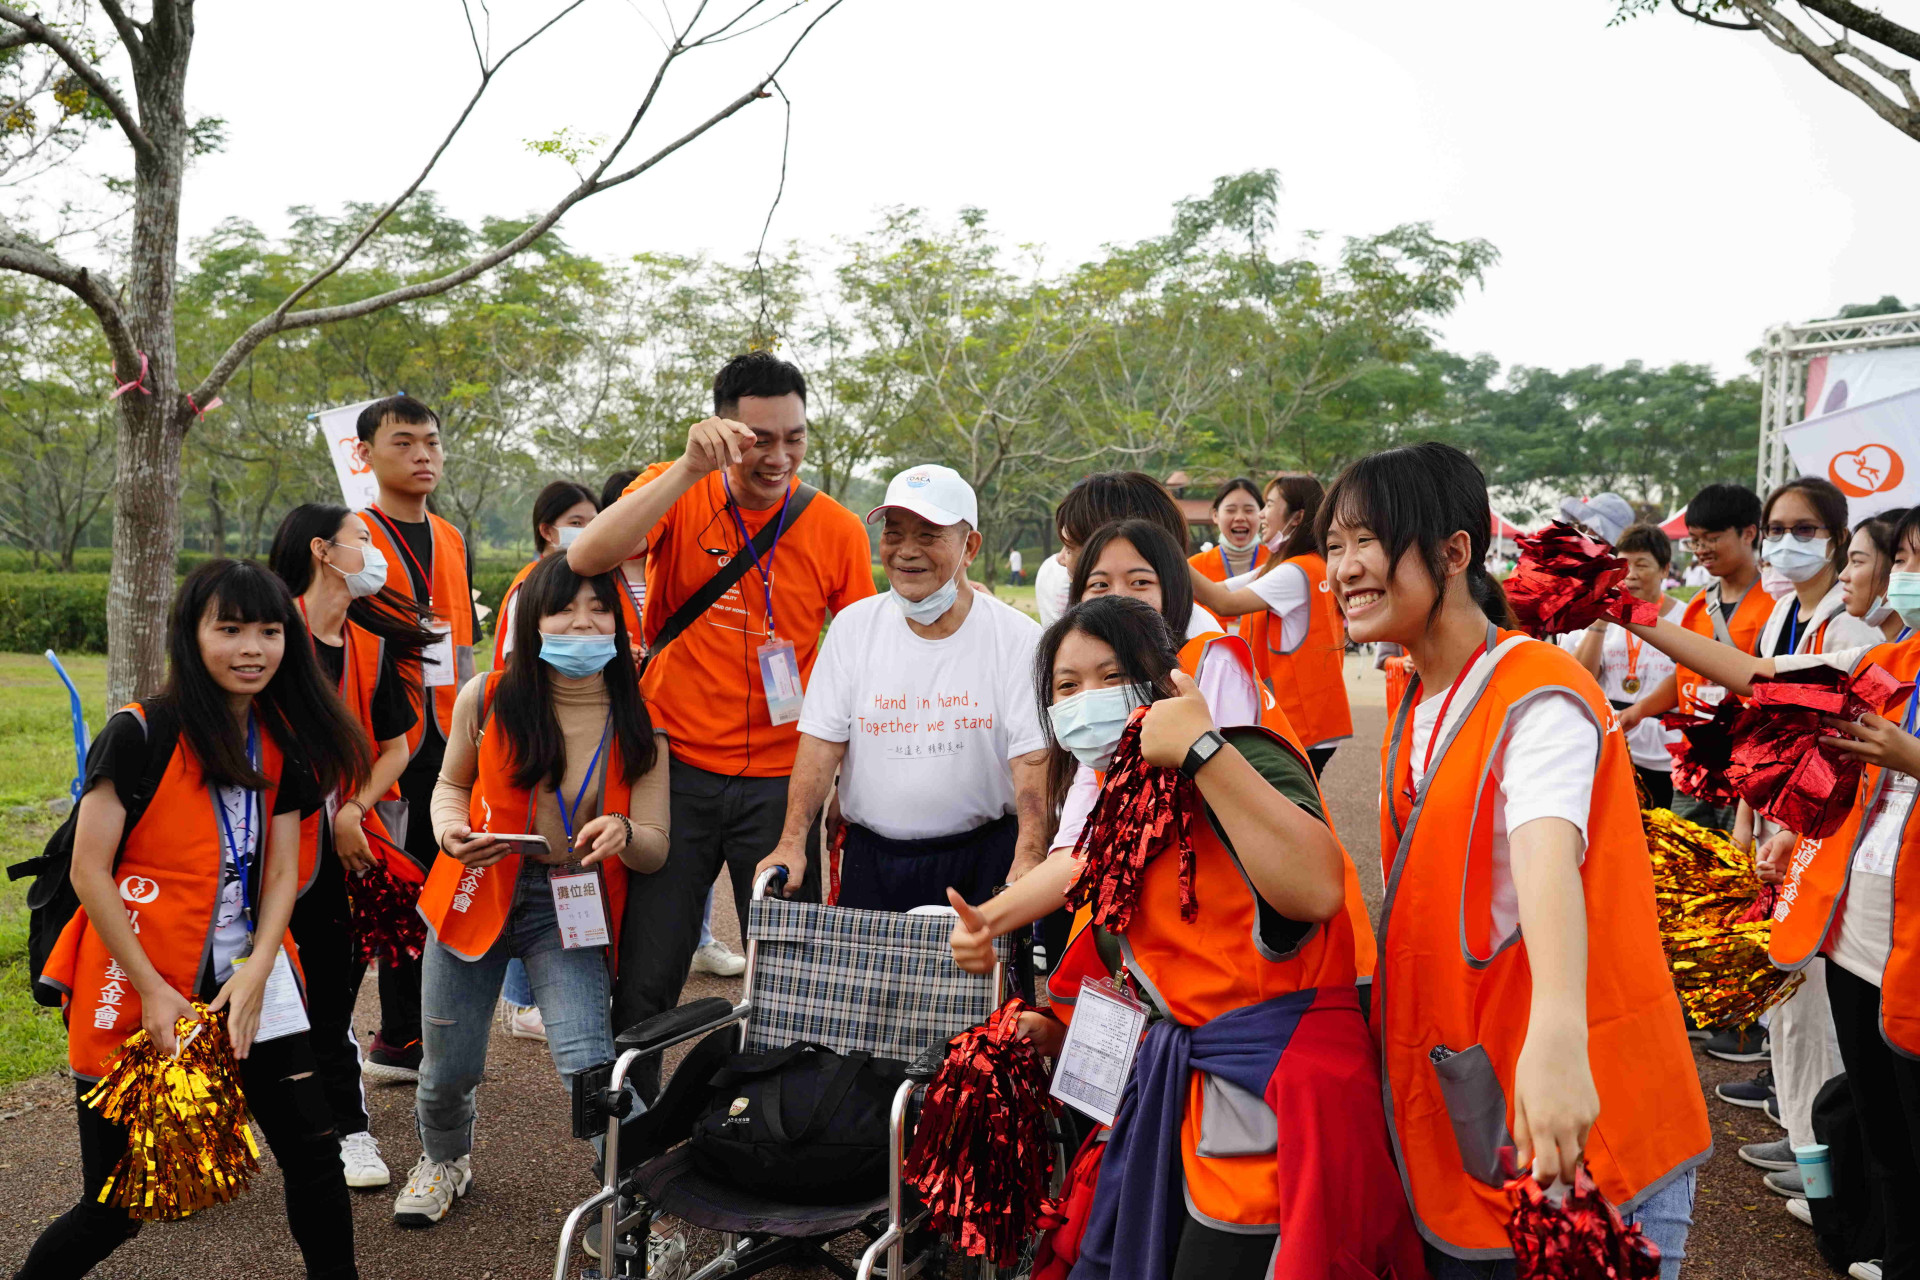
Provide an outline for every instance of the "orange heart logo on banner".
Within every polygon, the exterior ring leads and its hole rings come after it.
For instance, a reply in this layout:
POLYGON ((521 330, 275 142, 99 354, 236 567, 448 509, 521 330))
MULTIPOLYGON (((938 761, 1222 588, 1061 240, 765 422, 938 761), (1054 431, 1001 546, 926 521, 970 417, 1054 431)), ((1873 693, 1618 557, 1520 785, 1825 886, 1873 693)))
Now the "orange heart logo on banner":
POLYGON ((1855 450, 1836 454, 1829 463, 1829 478, 1849 497, 1862 498, 1898 487, 1904 476, 1904 464, 1899 454, 1882 444, 1867 444, 1855 450))

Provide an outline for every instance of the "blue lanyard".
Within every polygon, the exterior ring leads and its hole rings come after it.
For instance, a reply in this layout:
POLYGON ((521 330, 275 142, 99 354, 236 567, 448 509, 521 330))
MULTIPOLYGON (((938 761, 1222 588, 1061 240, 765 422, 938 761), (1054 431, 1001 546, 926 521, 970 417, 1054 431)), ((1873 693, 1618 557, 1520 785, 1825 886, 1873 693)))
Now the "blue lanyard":
POLYGON ((1796 599, 1790 610, 1790 619, 1789 623, 1790 635, 1789 654, 1797 653, 1798 638, 1801 629, 1800 606, 1798 599, 1796 599))
POLYGON ((1907 734, 1914 735, 1916 722, 1916 710, 1920 710, 1920 687, 1918 687, 1910 697, 1908 706, 1904 720, 1903 728, 1907 734))
MULTIPOLYGON (((227 851, 234 861, 241 883, 243 916, 247 932, 251 934, 254 927, 252 897, 250 885, 250 855, 254 842, 258 794, 250 789, 245 790, 245 807, 242 822, 242 840, 236 841, 224 798, 216 791, 215 798, 227 851)), ((247 726, 247 759, 255 768, 259 767, 257 725, 250 711, 247 726)))
MULTIPOLYGON (((1231 578, 1236 576, 1232 569, 1225 550, 1224 544, 1220 544, 1217 548, 1221 559, 1225 578, 1231 578)), ((1252 555, 1252 559, 1247 572, 1251 572, 1258 569, 1260 561, 1260 553, 1263 548, 1261 544, 1256 541, 1252 555)))
POLYGON ((730 480, 722 470, 723 485, 728 496, 728 508, 743 541, 743 549, 752 556, 754 565, 762 577, 764 597, 764 612, 769 642, 775 637, 771 587, 773 560, 780 539, 784 532, 788 507, 793 491, 791 486, 781 504, 779 523, 763 564, 731 492, 730 480))
POLYGON ((556 802, 568 840, 568 852, 572 852, 574 840, 574 823, 586 791, 592 782, 594 774, 610 736, 611 728, 610 714, 602 736, 571 806, 567 805, 564 794, 556 792, 556 802))

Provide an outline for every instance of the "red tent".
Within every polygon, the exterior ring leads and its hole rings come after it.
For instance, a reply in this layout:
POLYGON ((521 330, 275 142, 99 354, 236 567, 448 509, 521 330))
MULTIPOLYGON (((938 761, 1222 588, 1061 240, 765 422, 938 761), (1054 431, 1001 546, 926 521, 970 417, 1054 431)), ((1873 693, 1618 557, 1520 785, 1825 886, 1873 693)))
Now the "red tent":
POLYGON ((1496 539, 1512 540, 1522 535, 1526 532, 1520 529, 1496 513, 1492 513, 1492 536, 1496 539))
POLYGON ((1683 539, 1687 536, 1686 513, 1686 508, 1682 507, 1658 526, 1664 532, 1672 538, 1683 539))

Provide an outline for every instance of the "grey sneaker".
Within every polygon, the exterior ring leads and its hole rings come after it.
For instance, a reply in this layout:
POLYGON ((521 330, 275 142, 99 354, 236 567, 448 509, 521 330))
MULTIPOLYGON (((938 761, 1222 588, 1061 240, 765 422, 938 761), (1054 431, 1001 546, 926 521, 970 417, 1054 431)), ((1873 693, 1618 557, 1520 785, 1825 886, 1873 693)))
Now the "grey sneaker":
POLYGON ((1739 1149, 1739 1158, 1749 1164, 1771 1172, 1797 1168, 1797 1161, 1787 1140, 1782 1139, 1771 1142, 1746 1144, 1739 1149))
POLYGON ((1779 1170, 1767 1173, 1763 1179, 1768 1189, 1776 1194, 1790 1199, 1805 1197, 1805 1190, 1801 1174, 1796 1164, 1793 1168, 1779 1170))
POLYGON ((393 1217, 396 1226, 407 1228, 425 1228, 435 1225, 446 1217, 456 1200, 467 1193, 472 1181, 469 1156, 464 1155, 454 1162, 435 1162, 424 1153, 410 1172, 407 1183, 396 1199, 393 1217))

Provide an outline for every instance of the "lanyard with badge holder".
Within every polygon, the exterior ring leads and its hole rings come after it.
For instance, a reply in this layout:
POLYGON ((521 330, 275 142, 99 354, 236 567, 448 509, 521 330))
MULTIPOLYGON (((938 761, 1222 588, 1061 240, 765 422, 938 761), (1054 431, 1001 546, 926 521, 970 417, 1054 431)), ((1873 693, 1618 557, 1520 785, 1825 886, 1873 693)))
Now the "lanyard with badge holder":
POLYGON ((793 641, 777 638, 773 607, 773 560, 786 525, 787 511, 794 490, 790 487, 782 503, 774 538, 768 548, 763 562, 732 493, 730 479, 722 472, 728 507, 741 538, 744 552, 751 555, 762 580, 767 641, 756 650, 771 725, 781 725, 798 719, 805 699, 793 641))
POLYGON ((421 686, 429 688, 453 685, 457 678, 453 653, 451 620, 437 616, 437 605, 433 598, 433 579, 390 517, 375 505, 366 510, 377 519, 426 586, 428 608, 436 613, 429 626, 436 639, 420 655, 421 686))
MULTIPOLYGON (((247 937, 244 952, 231 961, 236 975, 251 958, 255 925, 252 868, 265 842, 266 832, 259 830, 263 817, 259 793, 251 788, 239 788, 244 798, 238 838, 224 797, 216 796, 226 854, 233 860, 240 883, 242 917, 247 937)), ((303 1000, 294 977, 285 945, 278 948, 264 988, 255 1041, 266 1041, 309 1030, 310 1025, 303 1000)), ((255 770, 261 767, 258 724, 250 710, 247 723, 247 760, 255 770)))
MULTIPOLYGON (((1420 779, 1426 779, 1432 764, 1435 747, 1445 728, 1447 712, 1458 689, 1479 659, 1488 649, 1484 640, 1471 654, 1442 699, 1440 708, 1428 741, 1419 775, 1420 779)), ((1415 777, 1409 760, 1409 779, 1404 792, 1410 807, 1416 806, 1418 799, 1415 777)))
MULTIPOLYGON (((556 919, 564 949, 608 945, 610 936, 600 873, 598 867, 564 874, 549 873, 549 885, 553 896, 556 919)), ((600 740, 581 784, 570 807, 563 793, 556 791, 555 798, 567 839, 569 857, 574 852, 576 827, 579 811, 606 749, 611 732, 610 714, 600 740)), ((527 825, 531 828, 531 798, 527 825)))

